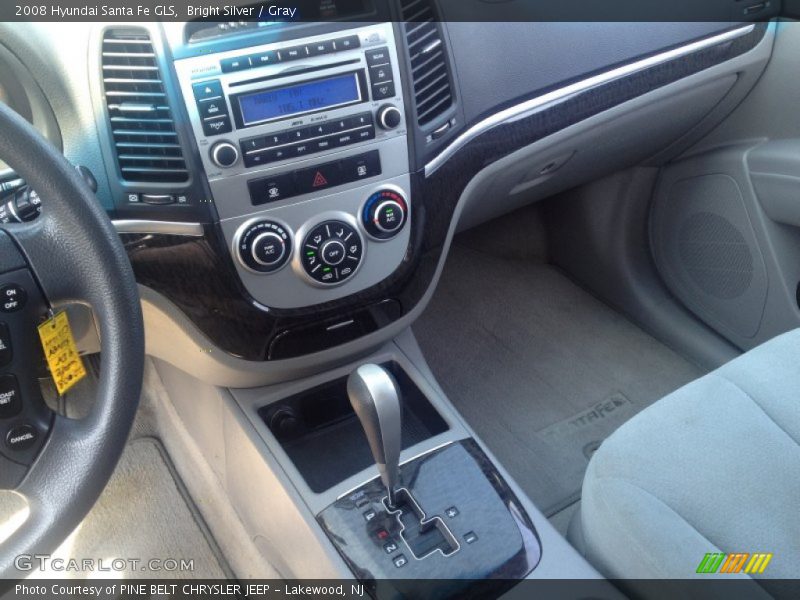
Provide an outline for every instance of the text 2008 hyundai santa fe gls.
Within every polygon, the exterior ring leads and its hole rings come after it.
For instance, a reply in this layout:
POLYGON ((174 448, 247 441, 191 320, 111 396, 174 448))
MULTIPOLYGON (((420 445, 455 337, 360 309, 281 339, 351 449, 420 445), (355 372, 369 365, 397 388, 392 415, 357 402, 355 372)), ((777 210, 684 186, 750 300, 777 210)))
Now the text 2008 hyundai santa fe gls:
POLYGON ((0 573, 15 597, 29 596, 37 579, 205 580, 235 587, 188 587, 184 593, 250 592, 247 581, 346 580, 344 593, 408 598, 547 596, 530 581, 562 581, 555 591, 599 598, 667 595, 668 581, 733 583, 747 598, 792 596, 800 558, 800 332, 800 31, 795 2, 732 1, 727 22, 568 22, 498 19, 520 2, 363 0, 315 3, 317 21, 203 21, 47 23, 42 17, 0 24, 0 187, 0 500, 0 573))

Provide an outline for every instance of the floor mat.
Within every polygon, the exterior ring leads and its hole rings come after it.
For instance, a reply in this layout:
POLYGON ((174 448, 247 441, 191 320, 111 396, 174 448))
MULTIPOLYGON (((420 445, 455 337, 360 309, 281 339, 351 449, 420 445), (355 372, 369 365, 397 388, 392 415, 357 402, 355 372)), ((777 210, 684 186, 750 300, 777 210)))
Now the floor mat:
POLYGON ((538 507, 549 517, 577 500, 588 459, 601 442, 622 423, 654 401, 703 374, 700 370, 570 281, 565 275, 550 265, 487 255, 472 249, 453 246, 432 303, 413 328, 429 364, 450 399, 538 507))
MULTIPOLYGON (((229 576, 230 572, 194 507, 186 499, 182 487, 176 480, 162 453, 161 445, 151 437, 131 441, 127 447, 106 489, 83 522, 53 555, 54 558, 99 559, 114 571, 103 575, 124 578, 193 578, 214 579, 229 576), (151 559, 161 562, 150 564, 151 559)), ((42 571, 33 574, 33 578, 44 577, 97 577, 98 573, 81 573, 42 571)), ((3 521, 12 512, 15 502, 8 496, 0 499, 0 530, 3 521)))

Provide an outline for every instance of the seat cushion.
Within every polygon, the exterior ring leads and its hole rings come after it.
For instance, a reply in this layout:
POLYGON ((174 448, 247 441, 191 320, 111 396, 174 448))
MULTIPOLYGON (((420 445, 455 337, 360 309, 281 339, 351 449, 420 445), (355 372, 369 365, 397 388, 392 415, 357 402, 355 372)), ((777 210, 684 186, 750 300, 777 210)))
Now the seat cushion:
POLYGON ((705 553, 773 553, 773 558, 760 578, 798 578, 800 568, 800 329, 772 340, 658 401, 625 424, 604 442, 590 462, 583 485, 579 526, 588 560, 608 576, 618 578, 693 578, 705 553))

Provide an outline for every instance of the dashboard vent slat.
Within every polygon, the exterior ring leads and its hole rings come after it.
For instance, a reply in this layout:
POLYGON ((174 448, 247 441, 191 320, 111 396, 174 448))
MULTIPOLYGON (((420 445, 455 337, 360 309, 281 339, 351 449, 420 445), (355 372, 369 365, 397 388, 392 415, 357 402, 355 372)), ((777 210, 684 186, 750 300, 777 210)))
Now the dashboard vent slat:
POLYGON ((418 124, 422 126, 429 125, 449 110, 453 105, 452 85, 450 67, 444 47, 442 30, 433 0, 400 0, 400 5, 410 64, 412 84, 418 124))
POLYGON ((188 182, 189 174, 182 149, 179 143, 174 120, 151 39, 146 31, 141 29, 110 29, 104 34, 102 52, 102 73, 107 108, 119 170, 126 181, 175 184, 188 182))

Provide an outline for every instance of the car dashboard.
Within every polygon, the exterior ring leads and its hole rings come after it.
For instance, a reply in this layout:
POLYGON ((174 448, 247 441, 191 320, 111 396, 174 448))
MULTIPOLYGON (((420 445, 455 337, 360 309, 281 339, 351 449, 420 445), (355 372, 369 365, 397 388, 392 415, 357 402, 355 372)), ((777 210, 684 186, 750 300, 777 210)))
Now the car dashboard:
MULTIPOLYGON (((1 49, 0 99, 8 100, 89 175, 122 238, 145 297, 195 338, 197 348, 241 364, 278 365, 373 347, 411 321, 428 299, 455 230, 480 223, 517 205, 575 186, 593 175, 649 158, 656 150, 688 136, 726 96, 744 93, 720 66, 750 54, 769 38, 768 23, 594 23, 589 37, 584 23, 446 22, 446 4, 421 3, 424 15, 404 14, 402 1, 396 9, 405 20, 388 15, 342 22, 262 24, 248 23, 183 23, 5 24, 1 49), (654 125, 651 132, 621 124, 617 135, 593 147, 584 140, 563 144, 564 133, 703 72, 710 76, 690 100, 693 110, 682 119, 654 125)), ((3 201, 12 206, 0 218, 15 219, 14 195, 23 183, 6 172, 3 201)))

